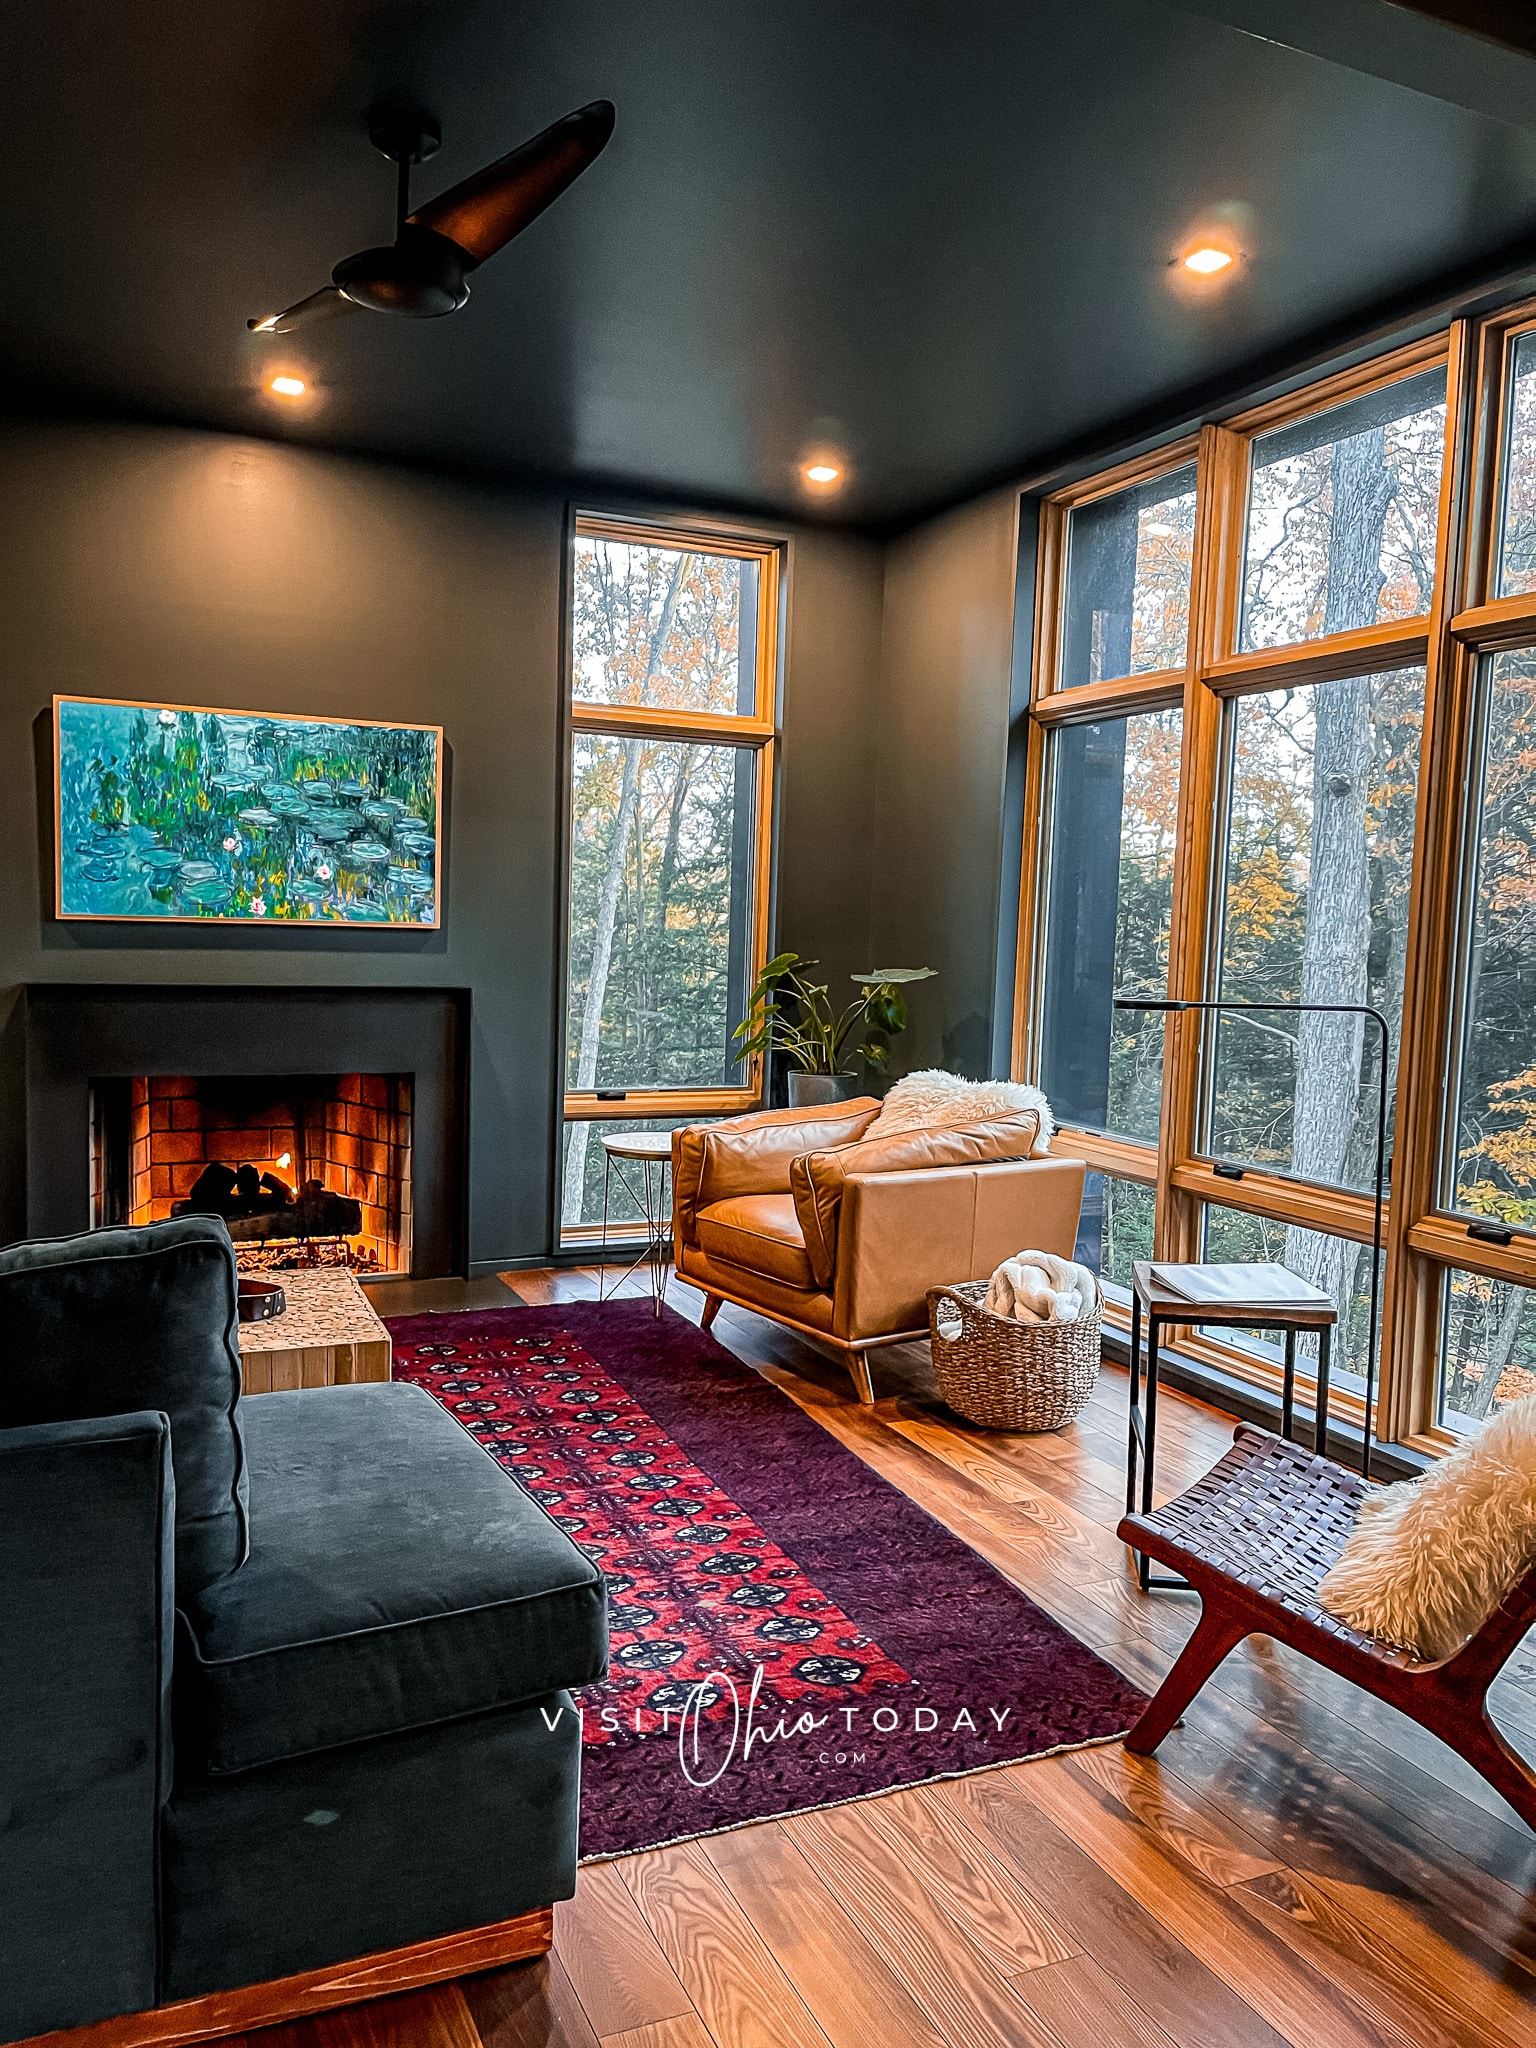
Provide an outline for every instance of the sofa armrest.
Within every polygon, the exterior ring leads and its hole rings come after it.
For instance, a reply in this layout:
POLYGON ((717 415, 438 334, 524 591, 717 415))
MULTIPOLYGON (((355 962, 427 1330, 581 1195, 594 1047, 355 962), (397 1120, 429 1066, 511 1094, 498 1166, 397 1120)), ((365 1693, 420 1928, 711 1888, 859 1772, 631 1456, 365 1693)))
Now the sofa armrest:
POLYGON ((696 1217, 699 1209, 732 1196, 790 1192, 790 1163, 805 1153, 830 1149, 856 1140, 880 1112, 877 1098, 866 1097, 815 1108, 762 1111, 710 1125, 694 1125, 674 1132, 672 1143, 674 1232, 677 1243, 697 1244, 696 1217))
POLYGON ((174 1506, 170 1427, 164 1414, 142 1411, 111 1417, 0 1429, 0 1916, 5 1964, 0 1973, 0 2040, 9 2041, 151 2007, 157 2000, 157 1843, 161 1808, 169 1792, 174 1506))
POLYGON ((1002 1260, 1027 1247, 1073 1256, 1086 1169, 1080 1161, 1046 1158, 848 1177, 843 1193, 834 1297, 833 1334, 850 1340, 927 1326, 927 1288, 988 1277, 1002 1260))

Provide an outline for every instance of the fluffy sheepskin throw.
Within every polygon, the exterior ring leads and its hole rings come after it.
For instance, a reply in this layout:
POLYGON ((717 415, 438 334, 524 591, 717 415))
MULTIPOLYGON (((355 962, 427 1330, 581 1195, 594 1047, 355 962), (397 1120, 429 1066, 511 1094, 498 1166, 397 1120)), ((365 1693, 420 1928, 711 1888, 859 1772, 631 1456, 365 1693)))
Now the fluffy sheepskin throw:
POLYGON ((995 1081, 973 1082, 942 1070, 921 1070, 899 1079, 886 1097, 878 1117, 863 1135, 868 1140, 916 1129, 946 1128, 991 1118, 1004 1117, 1033 1109, 1039 1113, 1039 1135, 1032 1151, 1037 1155, 1046 1155, 1055 1126, 1046 1098, 1039 1089, 1029 1085, 995 1081))
POLYGON ((1386 1487, 1368 1496, 1340 1559, 1321 1582, 1321 1604, 1358 1630, 1385 1639, 1432 1661, 1449 1657, 1472 1636, 1536 1559, 1536 1395, 1510 1405, 1485 1424, 1478 1435, 1446 1456, 1423 1478, 1386 1487))

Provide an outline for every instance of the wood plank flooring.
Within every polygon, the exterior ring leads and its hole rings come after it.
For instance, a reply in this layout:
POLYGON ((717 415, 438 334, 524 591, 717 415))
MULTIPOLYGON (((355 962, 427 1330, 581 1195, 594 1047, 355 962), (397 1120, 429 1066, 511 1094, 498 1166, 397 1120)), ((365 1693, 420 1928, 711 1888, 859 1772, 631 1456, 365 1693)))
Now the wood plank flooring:
MULTIPOLYGON (((548 1959, 281 2031, 285 2048, 569 2048, 1530 2048, 1536 2041, 1536 1840, 1478 1777, 1424 1733, 1283 1649, 1261 1639, 1235 1653, 1152 1761, 1110 1747, 1025 1764, 584 1868, 575 1900, 556 1907, 556 1950, 548 1959)), ((1125 1374, 1107 1367, 1092 1405, 1076 1427, 1050 1437, 994 1436, 961 1425, 937 1401, 924 1346, 876 1354, 876 1407, 859 1408, 843 1370, 773 1325, 726 1307, 714 1334, 1133 1680, 1154 1687, 1194 1625, 1194 1596, 1139 1593, 1114 1533, 1123 1489, 1125 1374)), ((1160 1481, 1173 1492, 1204 1472, 1230 1441, 1229 1419, 1166 1390, 1160 1412, 1160 1481)), ((1536 1754, 1536 1637, 1500 1681, 1493 1707, 1514 1742, 1536 1754)), ((583 1269, 505 1275, 530 1304, 593 1297, 596 1274, 583 1269)), ((424 1302, 379 1289, 382 1312, 503 1300, 483 1283, 424 1302)), ((672 1306, 696 1317, 701 1298, 674 1280, 672 1306)))

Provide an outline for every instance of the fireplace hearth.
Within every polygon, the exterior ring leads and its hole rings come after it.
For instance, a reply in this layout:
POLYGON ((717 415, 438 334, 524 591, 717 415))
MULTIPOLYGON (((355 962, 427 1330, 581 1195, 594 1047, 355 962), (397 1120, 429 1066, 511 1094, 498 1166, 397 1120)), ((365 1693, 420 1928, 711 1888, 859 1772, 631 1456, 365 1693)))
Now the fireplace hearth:
POLYGON ((226 1222, 242 1268, 270 1272, 325 1263, 381 1276, 411 1272, 411 1077, 407 1074, 224 1076, 146 1076, 92 1082, 93 1224, 137 1224, 194 1213, 219 1215, 226 1222))

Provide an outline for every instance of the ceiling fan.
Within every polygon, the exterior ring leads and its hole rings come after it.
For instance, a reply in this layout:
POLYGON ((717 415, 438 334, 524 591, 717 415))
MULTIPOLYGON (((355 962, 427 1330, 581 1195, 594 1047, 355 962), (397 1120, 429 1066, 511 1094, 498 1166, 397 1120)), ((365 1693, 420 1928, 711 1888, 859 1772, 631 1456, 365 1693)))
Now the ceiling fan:
POLYGON ((417 318, 444 316, 461 308, 470 296, 466 276, 518 235, 597 158, 613 133, 616 115, 612 102, 599 99, 562 118, 523 145, 411 212, 409 196, 410 168, 437 152, 442 137, 437 122, 417 109, 388 104, 374 109, 369 118, 370 141, 398 168, 395 243, 351 255, 334 266, 331 284, 278 313, 246 322, 252 332, 282 334, 333 316, 365 309, 417 318))

